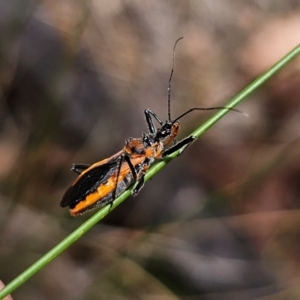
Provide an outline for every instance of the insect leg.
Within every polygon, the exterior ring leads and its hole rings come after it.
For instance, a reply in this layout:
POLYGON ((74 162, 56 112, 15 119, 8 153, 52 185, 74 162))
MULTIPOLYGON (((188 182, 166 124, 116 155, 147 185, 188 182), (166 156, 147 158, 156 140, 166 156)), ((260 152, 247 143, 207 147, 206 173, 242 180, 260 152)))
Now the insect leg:
POLYGON ((90 165, 86 164, 73 164, 71 170, 72 171, 80 175, 83 171, 90 167, 90 165))
POLYGON ((151 110, 150 109, 146 109, 144 112, 145 114, 146 120, 148 127, 150 133, 152 134, 156 134, 157 130, 154 125, 152 117, 154 117, 161 126, 163 125, 163 123, 159 117, 151 110))
POLYGON ((127 163, 132 173, 133 177, 136 182, 137 178, 137 173, 131 161, 129 156, 125 154, 124 156, 125 160, 127 163))
POLYGON ((109 202, 111 208, 116 197, 116 195, 118 184, 118 179, 120 174, 121 168, 125 154, 123 153, 120 157, 120 159, 117 172, 116 176, 116 180, 115 187, 112 194, 112 198, 109 202))
POLYGON ((132 192, 132 194, 134 197, 137 196, 140 191, 143 187, 145 183, 145 178, 144 180, 145 175, 143 172, 140 178, 137 183, 132 192))
POLYGON ((137 195, 144 185, 144 181, 145 171, 148 167, 148 164, 146 163, 142 164, 144 165, 138 168, 140 169, 136 170, 134 167, 131 162, 129 157, 125 155, 125 159, 128 164, 130 168, 134 179, 137 183, 134 188, 132 192, 132 195, 135 196, 137 195))
POLYGON ((134 197, 137 196, 137 195, 143 187, 145 183, 145 176, 146 172, 149 168, 151 164, 154 160, 155 159, 145 159, 145 161, 139 166, 140 168, 138 172, 138 176, 139 174, 140 176, 137 181, 137 183, 134 188, 132 192, 132 194, 134 197))
POLYGON ((143 187, 145 182, 144 178, 146 170, 148 169, 151 163, 152 162, 148 159, 145 159, 142 164, 137 165, 134 167, 131 161, 129 156, 125 155, 125 159, 129 166, 131 170, 133 177, 133 178, 136 183, 133 190, 132 191, 132 195, 135 196, 136 196, 143 187))
POLYGON ((190 136, 185 138, 184 139, 177 143, 176 144, 165 151, 163 152, 162 157, 166 157, 166 156, 171 154, 175 152, 180 149, 181 149, 179 155, 188 147, 195 141, 196 137, 194 136, 190 136))
POLYGON ((120 158, 120 160, 116 177, 116 181, 114 190, 112 195, 112 199, 110 202, 110 204, 111 208, 116 197, 116 194, 118 186, 118 181, 122 165, 124 160, 126 161, 131 171, 133 177, 136 182, 137 178, 137 174, 135 169, 131 161, 129 156, 125 153, 123 153, 120 158))

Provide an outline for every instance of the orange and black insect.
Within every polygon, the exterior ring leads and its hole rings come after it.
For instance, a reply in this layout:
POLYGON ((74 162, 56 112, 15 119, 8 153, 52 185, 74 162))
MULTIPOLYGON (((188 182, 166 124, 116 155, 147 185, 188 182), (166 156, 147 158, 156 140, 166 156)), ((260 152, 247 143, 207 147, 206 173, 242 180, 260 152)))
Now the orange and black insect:
POLYGON ((148 133, 143 133, 142 138, 130 138, 126 140, 125 147, 120 151, 114 155, 91 165, 79 164, 74 164, 70 169, 79 175, 63 196, 60 204, 63 208, 69 206, 71 215, 75 216, 97 207, 102 207, 108 204, 112 205, 113 201, 127 189, 135 184, 132 193, 135 197, 144 186, 144 176, 151 165, 156 161, 181 149, 184 151, 197 138, 193 136, 189 136, 177 143, 175 139, 178 134, 180 125, 178 121, 183 117, 193 111, 200 110, 213 110, 226 109, 241 112, 235 109, 224 107, 198 108, 191 108, 172 121, 170 108, 171 84, 174 69, 175 55, 175 49, 178 42, 183 38, 179 38, 175 43, 173 49, 173 62, 168 87, 168 120, 164 122, 149 108, 144 111, 146 120, 148 127, 148 133), (156 129, 153 118, 159 123, 160 127, 156 129), (164 148, 172 142, 173 146, 166 149, 164 148))
POLYGON ((65 193, 60 204, 63 207, 69 206, 71 215, 75 216, 97 207, 102 207, 108 204, 112 204, 117 197, 136 182, 138 182, 133 192, 135 197, 144 185, 144 175, 156 157, 160 157, 163 150, 163 143, 150 144, 146 135, 141 139, 129 138, 126 142, 125 147, 118 153, 108 158, 91 165, 74 164, 71 170, 80 175, 77 178, 65 193))

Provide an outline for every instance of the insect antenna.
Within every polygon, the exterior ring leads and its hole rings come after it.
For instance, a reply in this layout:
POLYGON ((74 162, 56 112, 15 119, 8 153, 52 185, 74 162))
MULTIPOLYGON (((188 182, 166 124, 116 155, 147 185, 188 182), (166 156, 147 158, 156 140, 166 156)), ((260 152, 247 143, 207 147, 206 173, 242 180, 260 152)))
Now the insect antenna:
POLYGON ((245 113, 237 109, 228 107, 210 107, 206 108, 192 108, 187 111, 178 117, 173 121, 173 123, 177 121, 186 115, 192 112, 193 111, 200 110, 204 111, 213 110, 228 110, 240 113, 248 117, 248 114, 245 113))
POLYGON ((175 51, 177 43, 182 39, 184 38, 182 37, 181 37, 176 40, 176 41, 173 48, 173 54, 172 67, 168 83, 168 120, 171 121, 171 110, 170 106, 171 94, 171 83, 173 75, 175 64, 175 51))

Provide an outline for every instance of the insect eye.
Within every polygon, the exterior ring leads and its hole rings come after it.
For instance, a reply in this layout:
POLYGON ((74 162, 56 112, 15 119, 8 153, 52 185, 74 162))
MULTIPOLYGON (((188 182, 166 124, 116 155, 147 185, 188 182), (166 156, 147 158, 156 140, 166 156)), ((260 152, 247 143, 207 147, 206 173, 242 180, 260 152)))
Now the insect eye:
POLYGON ((169 130, 164 130, 163 133, 164 136, 168 136, 169 135, 171 131, 168 129, 169 130))

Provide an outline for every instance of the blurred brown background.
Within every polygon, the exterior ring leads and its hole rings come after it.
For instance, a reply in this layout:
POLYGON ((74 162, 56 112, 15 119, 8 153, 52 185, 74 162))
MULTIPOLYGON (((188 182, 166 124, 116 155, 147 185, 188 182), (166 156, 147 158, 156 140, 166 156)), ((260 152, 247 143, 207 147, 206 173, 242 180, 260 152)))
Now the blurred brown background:
MULTIPOLYGON (((0 256, 0 280, 8 283, 86 220, 91 214, 71 219, 67 209, 60 208, 59 203, 64 192, 76 176, 69 171, 71 163, 92 163, 109 156, 121 149, 127 137, 139 137, 146 129, 143 110, 151 107, 164 121, 167 117, 167 84, 172 62, 172 47, 177 37, 184 36, 176 50, 176 65, 172 87, 172 117, 177 116, 193 106, 209 107, 223 104, 300 42, 300 0, 246 1, 223 0, 183 1, 82 1, 58 1, 0 0, 0 227, 1 233, 0 256)), ((200 139, 179 158, 175 160, 147 184, 137 198, 130 198, 66 251, 13 293, 14 299, 246 299, 300 299, 300 151, 299 131, 300 125, 300 59, 297 59, 237 108, 249 114, 249 119, 237 113, 230 113, 200 139)), ((209 112, 195 112, 182 120, 182 138, 209 117, 209 112)))

